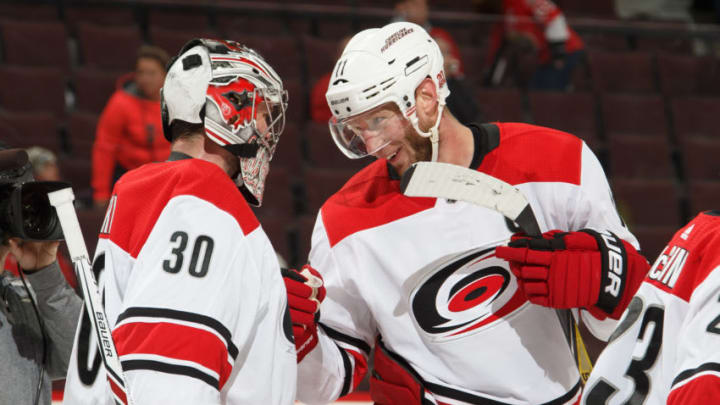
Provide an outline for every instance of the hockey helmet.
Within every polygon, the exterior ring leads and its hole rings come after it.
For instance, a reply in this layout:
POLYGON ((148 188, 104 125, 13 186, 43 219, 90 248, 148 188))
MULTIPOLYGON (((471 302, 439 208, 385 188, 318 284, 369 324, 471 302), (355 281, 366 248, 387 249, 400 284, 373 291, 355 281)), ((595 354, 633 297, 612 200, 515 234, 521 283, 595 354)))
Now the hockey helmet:
POLYGON ((449 93, 443 69, 443 56, 435 40, 419 25, 407 22, 395 22, 380 28, 367 29, 358 33, 351 39, 336 64, 331 76, 326 98, 333 116, 330 120, 329 127, 334 140, 342 152, 350 158, 360 158, 369 154, 358 134, 349 126, 345 125, 350 118, 390 102, 395 104, 403 115, 420 135, 430 138, 433 144, 433 161, 437 156, 437 129, 445 102, 449 93), (436 122, 426 133, 419 128, 416 110, 415 90, 425 78, 430 78, 437 89, 439 110, 436 122))
POLYGON ((161 94, 161 103, 163 130, 166 138, 171 141, 172 136, 170 126, 174 120, 203 124, 205 135, 210 139, 238 157, 240 171, 234 180, 249 203, 260 206, 262 199, 265 179, 269 170, 269 165, 284 127, 287 104, 287 93, 279 76, 269 64, 255 51, 234 41, 205 39, 193 39, 184 46, 177 57, 171 60, 161 94), (265 120, 259 123, 259 112, 265 120))

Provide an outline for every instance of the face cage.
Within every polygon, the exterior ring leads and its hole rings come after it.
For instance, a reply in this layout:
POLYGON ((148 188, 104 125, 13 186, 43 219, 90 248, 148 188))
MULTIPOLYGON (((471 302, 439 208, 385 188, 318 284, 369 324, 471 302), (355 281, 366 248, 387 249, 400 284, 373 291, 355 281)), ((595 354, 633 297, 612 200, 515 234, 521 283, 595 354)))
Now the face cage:
POLYGON ((285 125, 285 112, 287 108, 287 91, 285 90, 280 94, 271 95, 260 89, 256 89, 253 93, 252 117, 255 117, 256 104, 255 100, 261 99, 265 104, 267 113, 266 118, 267 129, 261 134, 257 127, 257 119, 252 119, 252 125, 254 134, 247 143, 257 143, 261 146, 254 157, 239 157, 240 172, 235 181, 249 203, 256 206, 261 206, 264 192, 266 178, 269 171, 269 165, 272 158, 285 125), (279 103, 272 101, 279 99, 279 103))
POLYGON ((376 153, 395 140, 401 139, 405 134, 400 132, 400 137, 394 136, 386 130, 392 125, 403 119, 408 125, 409 123, 399 112, 395 112, 393 116, 385 118, 382 122, 374 122, 374 117, 367 119, 362 127, 368 129, 362 129, 352 124, 360 118, 354 117, 338 121, 335 117, 331 117, 328 124, 333 140, 341 151, 348 157, 352 159, 357 159, 372 155, 376 153), (362 132, 376 133, 367 137, 373 141, 369 149, 362 132))
POLYGON ((271 159, 285 125, 285 113, 288 103, 288 95, 287 90, 273 94, 274 89, 255 89, 252 96, 253 100, 251 112, 252 119, 251 123, 254 135, 247 140, 247 144, 256 142, 269 151, 271 159), (265 104, 267 113, 265 119, 266 128, 261 134, 257 124, 256 110, 257 100, 262 100, 265 104))

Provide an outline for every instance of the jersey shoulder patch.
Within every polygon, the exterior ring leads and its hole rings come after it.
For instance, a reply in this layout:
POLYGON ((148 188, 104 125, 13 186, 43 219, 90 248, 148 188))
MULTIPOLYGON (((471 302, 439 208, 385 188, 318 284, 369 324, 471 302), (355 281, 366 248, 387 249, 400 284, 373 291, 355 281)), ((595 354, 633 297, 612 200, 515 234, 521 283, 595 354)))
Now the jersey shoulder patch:
POLYGON ((112 226, 109 234, 101 234, 100 237, 108 238, 136 258, 160 215, 170 200, 178 196, 193 196, 212 204, 220 210, 230 214, 237 222, 245 236, 260 226, 259 222, 232 180, 217 166, 212 163, 198 159, 186 159, 178 161, 147 164, 129 172, 118 181, 113 190, 114 197, 112 226))
POLYGON ((518 123, 496 123, 500 132, 499 145, 484 157, 477 170, 493 176, 513 185, 531 182, 561 182, 579 185, 581 180, 582 160, 582 141, 575 136, 568 133, 548 128, 533 125, 518 123))
POLYGON ((356 174, 337 192, 329 198, 321 208, 322 219, 328 236, 331 247, 350 235, 363 230, 383 225, 433 207, 436 203, 436 198, 412 198, 404 196, 400 190, 400 181, 390 178, 386 160, 379 159, 366 167, 356 174))
POLYGON ((700 214, 686 225, 678 230, 652 266, 645 280, 657 288, 688 301, 696 288, 705 280, 712 271, 720 265, 720 216, 711 212, 700 214))

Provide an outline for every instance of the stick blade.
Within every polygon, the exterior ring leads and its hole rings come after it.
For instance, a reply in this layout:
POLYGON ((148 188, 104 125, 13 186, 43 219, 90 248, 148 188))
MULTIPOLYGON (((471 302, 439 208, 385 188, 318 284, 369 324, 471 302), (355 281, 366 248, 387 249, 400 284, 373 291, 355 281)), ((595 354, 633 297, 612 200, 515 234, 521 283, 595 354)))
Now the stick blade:
POLYGON ((507 183, 481 172, 452 164, 437 162, 416 162, 404 174, 401 180, 401 190, 404 195, 412 197, 431 197, 465 201, 496 211, 515 222, 528 234, 541 234, 528 201, 518 189, 507 183))

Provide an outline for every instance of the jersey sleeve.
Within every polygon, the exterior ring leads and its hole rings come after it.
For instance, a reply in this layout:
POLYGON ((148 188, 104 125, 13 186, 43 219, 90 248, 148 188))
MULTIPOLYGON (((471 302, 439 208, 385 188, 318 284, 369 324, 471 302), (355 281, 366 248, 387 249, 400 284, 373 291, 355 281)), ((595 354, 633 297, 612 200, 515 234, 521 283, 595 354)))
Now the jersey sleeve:
POLYGON ((285 302, 279 296, 280 278, 270 279, 263 274, 263 253, 253 243, 252 234, 246 235, 232 216, 204 200, 192 196, 182 195, 170 200, 160 215, 136 258, 125 256, 121 250, 110 247, 106 253, 106 265, 110 275, 106 286, 109 297, 118 296, 120 303, 113 333, 130 392, 136 403, 210 404, 223 402, 228 395, 243 395, 252 403, 282 403, 271 391, 284 383, 293 386, 295 375, 278 376, 276 367, 287 367, 294 357, 287 339, 281 336, 285 302), (258 381, 257 390, 239 394, 231 389, 236 379, 250 374, 258 381))
MULTIPOLYGON (((720 395, 720 353, 717 349, 720 345, 720 266, 716 265, 710 274, 694 292, 690 298, 687 316, 680 327, 677 344, 671 349, 676 351, 676 357, 677 361, 673 368, 673 379, 667 403, 675 405, 682 404, 705 404, 714 402, 720 395)), ((665 325, 665 328, 673 328, 673 325, 665 325)))
POLYGON ((321 210, 315 225, 312 238, 312 246, 309 258, 310 264, 321 273, 325 284, 327 295, 321 306, 318 334, 319 342, 315 349, 308 354, 298 366, 298 400, 308 404, 329 403, 348 393, 357 386, 367 372, 367 361, 375 334, 376 327, 368 308, 348 274, 355 269, 351 268, 353 261, 351 257, 346 257, 342 269, 335 257, 337 253, 331 248, 323 223, 321 210))

